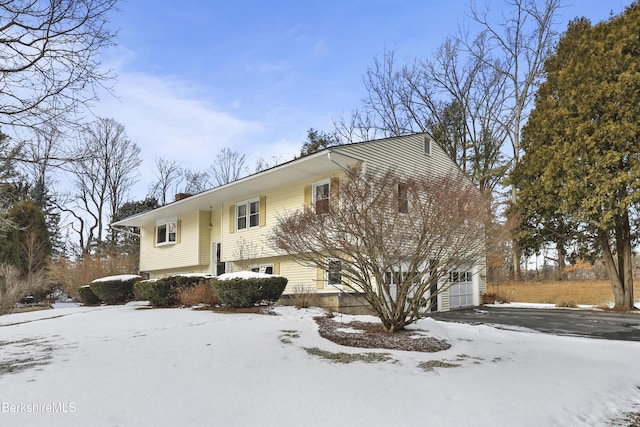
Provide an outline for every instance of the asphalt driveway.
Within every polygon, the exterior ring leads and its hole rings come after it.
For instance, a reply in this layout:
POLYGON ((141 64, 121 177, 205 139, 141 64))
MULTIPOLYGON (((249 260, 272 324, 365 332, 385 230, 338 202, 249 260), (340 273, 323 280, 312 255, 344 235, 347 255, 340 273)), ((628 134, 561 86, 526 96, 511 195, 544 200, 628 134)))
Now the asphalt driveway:
POLYGON ((511 329, 515 327, 526 328, 541 332, 550 333, 558 335, 575 336, 613 340, 640 341, 640 313, 621 313, 592 310, 562 309, 547 309, 511 307, 507 304, 499 306, 486 306, 431 314, 428 316, 437 320, 475 324, 486 324, 505 329, 511 329))

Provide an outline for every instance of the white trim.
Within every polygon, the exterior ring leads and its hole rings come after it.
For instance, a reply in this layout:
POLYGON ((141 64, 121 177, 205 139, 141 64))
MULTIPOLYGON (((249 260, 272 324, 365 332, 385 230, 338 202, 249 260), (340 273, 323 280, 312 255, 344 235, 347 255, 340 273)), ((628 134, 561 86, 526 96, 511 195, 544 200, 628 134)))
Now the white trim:
POLYGON ((340 282, 336 283, 330 283, 329 277, 330 273, 329 269, 325 270, 324 273, 324 287, 327 288, 334 288, 334 289, 339 286, 341 287, 342 285, 342 260, 338 258, 327 258, 327 265, 329 268, 329 264, 333 262, 337 262, 340 263, 340 278, 341 276, 340 282))
POLYGON ((274 269, 274 265, 272 264, 259 264, 261 265, 255 264, 257 265, 251 265, 249 266, 249 270, 251 271, 268 274, 273 274, 274 269), (270 268, 272 273, 268 273, 266 270, 270 268))
POLYGON ((424 154, 428 156, 431 156, 432 153, 431 140, 428 136, 424 136, 424 140, 423 145, 424 154))
POLYGON ((327 186, 327 196, 326 200, 328 200, 328 203, 331 203, 331 184, 330 179, 325 179, 313 183, 312 186, 312 203, 313 211, 316 212, 317 193, 317 189, 318 187, 327 186))
POLYGON ((260 197, 246 200, 235 204, 234 224, 235 230, 241 232, 250 229, 259 227, 260 223, 260 197), (245 206, 246 210, 246 214, 244 215, 245 221, 245 226, 241 228, 238 223, 239 218, 239 207, 245 206), (257 203, 257 210, 255 213, 251 214, 251 206, 253 203, 257 203), (257 219, 256 225, 251 225, 251 219, 254 214, 257 219))
POLYGON ((177 217, 172 217, 170 218, 164 218, 156 220, 156 226, 154 239, 155 241, 155 245, 158 246, 173 245, 177 243, 178 225, 178 221, 177 217), (164 240, 159 241, 160 231, 163 226, 164 228, 164 240))

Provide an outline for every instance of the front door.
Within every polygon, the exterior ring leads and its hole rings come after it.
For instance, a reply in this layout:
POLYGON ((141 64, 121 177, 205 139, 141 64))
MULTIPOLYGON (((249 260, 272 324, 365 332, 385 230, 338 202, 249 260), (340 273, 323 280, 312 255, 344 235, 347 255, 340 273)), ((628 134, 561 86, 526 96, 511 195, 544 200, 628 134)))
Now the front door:
POLYGON ((212 274, 216 276, 220 275, 225 273, 226 269, 225 268, 226 264, 223 262, 221 262, 221 242, 214 242, 212 245, 212 260, 211 264, 212 268, 212 274))

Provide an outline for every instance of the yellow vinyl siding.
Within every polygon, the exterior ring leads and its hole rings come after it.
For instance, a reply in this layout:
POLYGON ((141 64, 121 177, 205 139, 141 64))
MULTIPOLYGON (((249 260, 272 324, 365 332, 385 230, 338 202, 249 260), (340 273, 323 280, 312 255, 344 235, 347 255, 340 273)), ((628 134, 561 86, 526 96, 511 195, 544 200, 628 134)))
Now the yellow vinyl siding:
MULTIPOLYGON (((283 256, 272 248, 269 241, 278 218, 312 205, 312 185, 320 181, 329 181, 332 200, 341 197, 337 192, 338 179, 344 179, 345 173, 337 168, 344 162, 362 161, 362 167, 371 170, 382 170, 393 168, 405 175, 443 174, 458 168, 437 143, 432 140, 430 154, 424 154, 424 139, 428 135, 420 134, 404 137, 392 138, 335 147, 324 161, 334 163, 329 166, 320 164, 321 155, 310 164, 318 167, 317 174, 306 170, 303 176, 294 164, 291 170, 298 171, 297 178, 284 185, 276 186, 275 182, 282 182, 282 173, 287 172, 289 166, 285 164, 279 176, 266 173, 257 177, 261 185, 256 187, 241 183, 236 188, 233 183, 219 191, 215 189, 211 194, 213 207, 207 211, 206 198, 192 208, 205 210, 180 214, 188 209, 173 210, 171 216, 178 216, 178 242, 155 247, 154 224, 143 225, 141 230, 140 271, 150 272, 151 277, 163 277, 168 274, 185 273, 211 273, 212 242, 221 242, 221 261, 228 263, 228 271, 234 271, 254 265, 273 265, 274 272, 287 277, 289 281, 285 293, 292 293, 297 285, 314 289, 321 294, 335 293, 337 288, 324 288, 324 271, 315 268, 302 266, 283 256), (250 200, 260 200, 259 226, 237 231, 235 222, 236 204, 250 200)), ((439 297, 441 309, 449 309, 449 292, 444 292, 439 297)), ((486 288, 485 272, 478 274, 478 288, 481 294, 486 288)))
POLYGON ((199 221, 198 225, 197 238, 199 242, 199 258, 198 265, 209 266, 211 261, 211 252, 210 229, 211 211, 201 211, 198 213, 199 217, 199 221))
POLYGON ((458 168, 438 144, 432 140, 430 156, 424 153, 424 138, 430 138, 423 134, 418 134, 400 138, 383 139, 369 142, 338 147, 335 151, 360 159, 364 159, 366 169, 385 170, 389 168, 394 168, 400 173, 410 175, 418 175, 428 173, 444 174, 452 170, 458 170, 458 168))
POLYGON ((279 255, 270 245, 269 240, 272 231, 277 222, 279 216, 302 209, 305 202, 307 188, 314 182, 331 177, 322 176, 303 182, 295 183, 285 187, 277 188, 265 194, 255 194, 253 198, 260 198, 260 226, 242 230, 233 230, 235 219, 235 204, 247 199, 231 201, 225 204, 221 211, 225 213, 222 219, 222 260, 227 262, 232 261, 238 261, 239 253, 249 253, 248 258, 255 258, 271 257, 279 255))
POLYGON ((159 246, 155 247, 155 227, 153 225, 142 227, 141 232, 140 265, 140 271, 146 271, 163 270, 185 266, 195 266, 200 264, 200 244, 199 233, 201 212, 192 212, 178 218, 179 226, 179 239, 178 243, 159 246))

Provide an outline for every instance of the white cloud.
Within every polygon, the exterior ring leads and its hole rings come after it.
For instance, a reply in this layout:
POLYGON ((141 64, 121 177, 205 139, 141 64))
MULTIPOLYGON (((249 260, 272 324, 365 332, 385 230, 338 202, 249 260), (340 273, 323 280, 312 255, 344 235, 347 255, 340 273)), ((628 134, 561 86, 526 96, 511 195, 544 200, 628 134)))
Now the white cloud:
POLYGON ((160 156, 174 159, 197 166, 208 158, 227 146, 232 147, 263 130, 261 124, 240 119, 226 112, 219 111, 205 101, 192 98, 192 90, 181 83, 173 80, 137 73, 120 75, 116 89, 119 99, 111 98, 101 103, 99 110, 101 115, 106 115, 125 125, 129 137, 141 146, 145 156, 160 156))
POLYGON ((143 164, 140 182, 135 190, 134 198, 143 197, 149 184, 153 179, 154 158, 159 157, 174 159, 184 166, 193 169, 203 170, 209 165, 217 153, 225 147, 237 147, 246 141, 254 139, 264 130, 261 123, 241 119, 227 112, 221 111, 198 97, 197 91, 177 79, 161 77, 140 73, 120 73, 114 90, 118 98, 107 94, 93 112, 99 116, 112 118, 125 126, 129 138, 141 147, 143 158, 143 164))

